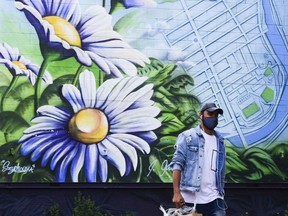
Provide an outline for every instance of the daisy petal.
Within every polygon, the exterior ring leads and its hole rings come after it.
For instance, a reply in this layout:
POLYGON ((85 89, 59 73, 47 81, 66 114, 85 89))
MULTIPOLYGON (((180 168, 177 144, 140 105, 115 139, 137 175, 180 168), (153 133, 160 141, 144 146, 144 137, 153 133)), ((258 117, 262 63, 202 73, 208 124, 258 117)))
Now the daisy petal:
POLYGON ((161 110, 157 107, 149 106, 151 107, 146 107, 130 110, 125 111, 120 114, 119 114, 110 122, 112 126, 113 125, 120 123, 123 121, 132 121, 136 120, 136 122, 138 118, 149 117, 154 117, 158 115, 160 111, 161 110), (129 119, 126 117, 129 116, 129 119))
POLYGON ((108 167, 107 162, 99 153, 99 164, 98 168, 99 166, 98 171, 99 175, 102 182, 106 182, 107 181, 108 171, 108 167))
MULTIPOLYGON (((131 161, 133 166, 134 170, 136 170, 138 161, 137 153, 134 147, 121 140, 117 139, 115 139, 112 137, 107 137, 107 141, 108 140, 114 145, 121 151, 127 155, 131 161)), ((126 167, 127 169, 127 166, 126 167)))
POLYGON ((120 79, 110 79, 102 84, 99 88, 97 92, 97 99, 95 107, 101 108, 102 110, 104 109, 104 105, 108 98, 108 97, 113 89, 115 85, 117 85, 120 81, 120 79))
POLYGON ((58 149, 53 156, 51 160, 50 166, 51 170, 54 170, 56 165, 60 159, 64 157, 69 151, 70 153, 70 150, 76 146, 76 142, 72 140, 68 139, 66 139, 66 140, 62 142, 62 144, 61 148, 58 149))
POLYGON ((75 156, 78 150, 79 146, 80 145, 76 145, 72 151, 63 159, 57 171, 57 177, 56 175, 58 182, 65 182, 67 171, 68 165, 69 167, 70 162, 75 156))
POLYGON ((38 146, 35 150, 31 155, 31 161, 33 161, 33 162, 37 160, 41 157, 43 152, 47 150, 51 144, 51 140, 50 142, 46 140, 46 142, 45 142, 44 138, 42 141, 44 141, 44 143, 38 146))
POLYGON ((112 73, 110 71, 108 62, 103 59, 103 58, 96 54, 92 52, 88 51, 86 52, 94 63, 97 64, 98 67, 103 71, 104 71, 108 74, 112 73))
POLYGON ((38 124, 36 125, 31 126, 31 127, 26 129, 24 132, 25 133, 30 133, 38 131, 40 132, 43 131, 48 131, 53 132, 58 130, 62 130, 64 128, 64 124, 63 123, 58 121, 59 122, 51 123, 47 122, 38 124))
POLYGON ((143 152, 143 150, 147 153, 151 152, 150 151, 150 147, 148 143, 144 140, 140 138, 137 136, 130 134, 112 134, 107 137, 112 138, 115 140, 121 140, 134 147, 142 152, 143 152))
POLYGON ((33 151, 39 146, 41 146, 41 145, 44 139, 44 141, 46 141, 52 138, 51 134, 50 136, 36 136, 28 140, 23 143, 22 142, 21 149, 21 154, 25 156, 32 152, 33 151))
POLYGON ((60 107, 56 107, 48 105, 45 105, 38 108, 37 113, 40 115, 49 116, 47 117, 53 118, 60 121, 67 121, 69 117, 70 118, 72 113, 68 112, 68 110, 64 110, 59 108, 60 107))
POLYGON ((66 49, 73 49, 75 52, 75 54, 77 58, 79 61, 80 62, 86 66, 90 66, 92 65, 92 61, 89 55, 89 53, 84 51, 78 47, 68 45, 66 49))
MULTIPOLYGON (((146 87, 146 86, 137 91, 130 94, 122 101, 116 101, 111 103, 109 108, 108 106, 106 112, 109 113, 110 118, 113 118, 119 114, 123 113, 126 109, 130 108, 131 111, 132 107, 132 105, 136 102, 134 101, 139 101, 138 99, 142 97, 142 95, 146 94, 147 92, 147 88, 151 87, 150 86, 146 87)), ((154 109, 155 115, 152 116, 155 117, 160 111, 161 110, 155 107, 155 111, 154 109)), ((147 107, 143 106, 139 109, 144 109, 147 107)), ((139 110, 137 109, 132 109, 135 110, 139 110)), ((142 104, 144 104, 143 102, 142 104)), ((150 104, 149 102, 148 104, 150 104)), ((151 107, 150 105, 149 107, 151 107)))
POLYGON ((125 158, 124 157, 120 150, 109 142, 109 141, 105 139, 100 143, 98 144, 100 153, 102 156, 104 158, 112 163, 119 171, 121 176, 122 176, 125 174, 126 168, 125 158))
POLYGON ((79 81, 81 89, 82 97, 86 108, 92 108, 95 106, 96 92, 96 85, 95 78, 92 72, 85 70, 84 72, 80 74, 79 81))
POLYGON ((152 131, 145 131, 143 132, 138 132, 134 133, 135 135, 136 136, 137 136, 144 140, 148 143, 150 143, 154 142, 157 138, 156 134, 152 131))
POLYGON ((30 139, 36 138, 36 139, 40 137, 48 136, 52 135, 51 136, 55 137, 59 136, 60 137, 65 136, 67 135, 67 131, 65 130, 55 130, 54 132, 50 132, 52 131, 50 130, 46 131, 31 131, 31 133, 25 133, 25 130, 23 136, 19 139, 18 143, 23 143, 30 139), (55 134, 52 134, 53 133, 55 134))
MULTIPOLYGON (((131 92, 142 84, 147 78, 131 77, 132 78, 127 78, 122 80, 113 91, 110 95, 109 100, 111 100, 111 101, 104 111, 107 113, 109 113, 109 116, 114 117, 112 116, 118 114, 119 113, 115 111, 117 111, 119 106, 123 104, 122 101, 128 96, 126 95, 132 94, 131 92), (117 100, 114 99, 117 97, 117 100)), ((132 104, 137 98, 135 97, 130 99, 128 103, 130 104, 131 100, 132 100, 132 104)), ((121 113, 123 110, 119 112, 121 113)))
POLYGON ((109 30, 113 30, 111 23, 112 23, 112 16, 106 12, 105 8, 102 7, 98 5, 94 5, 94 6, 88 8, 83 15, 80 23, 78 24, 80 25, 84 25, 88 23, 89 25, 89 21, 92 20, 89 26, 93 24, 99 28, 96 30, 100 31, 102 31, 105 29, 109 30))
POLYGON ((137 74, 137 70, 136 66, 132 63, 128 61, 121 59, 109 59, 112 64, 113 62, 113 65, 116 65, 120 70, 125 71, 125 73, 129 76, 136 76, 137 74))
POLYGON ((66 138, 67 137, 62 138, 62 137, 58 139, 60 140, 52 140, 54 141, 50 143, 52 143, 55 145, 51 145, 49 149, 47 149, 43 156, 41 164, 42 166, 46 166, 49 160, 59 148, 61 148, 63 140, 64 142, 66 138))
POLYGON ((81 95, 78 89, 74 86, 70 84, 64 84, 62 89, 62 93, 63 95, 67 100, 73 108, 74 112, 76 113, 83 108, 84 108, 84 106, 83 102, 81 98, 81 95))
POLYGON ((96 176, 98 164, 98 150, 96 146, 96 144, 94 144, 87 146, 87 148, 85 158, 86 163, 85 164, 85 171, 88 183, 89 182, 96 182, 96 176))
POLYGON ((111 126, 110 132, 113 133, 131 133, 143 131, 146 131, 148 128, 152 130, 156 129, 161 126, 161 124, 158 119, 152 118, 142 117, 138 119, 129 119, 121 120, 121 122, 111 126))
POLYGON ((78 177, 79 173, 83 166, 84 162, 85 155, 86 149, 87 148, 86 145, 80 145, 80 146, 77 153, 72 162, 71 167, 71 177, 73 182, 78 182, 78 177))

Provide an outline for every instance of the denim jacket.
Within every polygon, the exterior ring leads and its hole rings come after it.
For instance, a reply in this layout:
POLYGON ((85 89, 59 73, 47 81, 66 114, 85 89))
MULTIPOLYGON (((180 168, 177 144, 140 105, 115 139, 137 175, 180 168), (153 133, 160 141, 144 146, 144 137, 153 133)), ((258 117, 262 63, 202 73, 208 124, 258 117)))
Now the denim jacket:
MULTIPOLYGON (((201 132, 200 126, 185 131, 178 136, 176 144, 176 150, 173 157, 172 161, 170 165, 173 170, 180 170, 181 172, 180 190, 189 190, 195 192, 200 190, 200 185, 202 174, 203 161, 204 147, 205 141, 203 136, 201 132)), ((218 155, 217 161, 216 182, 217 190, 221 196, 224 196, 224 191, 225 165, 225 158, 226 156, 224 143, 223 138, 219 133, 215 131, 216 141, 217 139, 218 155)))

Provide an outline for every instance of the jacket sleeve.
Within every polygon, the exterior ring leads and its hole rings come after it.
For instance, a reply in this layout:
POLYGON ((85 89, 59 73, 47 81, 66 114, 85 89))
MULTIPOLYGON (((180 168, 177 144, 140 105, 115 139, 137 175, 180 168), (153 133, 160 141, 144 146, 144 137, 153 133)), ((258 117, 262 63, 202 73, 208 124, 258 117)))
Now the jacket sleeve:
POLYGON ((223 141, 224 149, 224 162, 223 167, 222 174, 223 188, 225 184, 225 179, 226 175, 225 177, 226 173, 226 156, 227 156, 225 144, 223 141))
POLYGON ((173 156, 172 161, 169 166, 170 166, 172 170, 180 170, 182 171, 184 169, 186 161, 186 151, 187 146, 186 142, 186 137, 184 133, 180 133, 178 137, 175 146, 176 149, 173 156))

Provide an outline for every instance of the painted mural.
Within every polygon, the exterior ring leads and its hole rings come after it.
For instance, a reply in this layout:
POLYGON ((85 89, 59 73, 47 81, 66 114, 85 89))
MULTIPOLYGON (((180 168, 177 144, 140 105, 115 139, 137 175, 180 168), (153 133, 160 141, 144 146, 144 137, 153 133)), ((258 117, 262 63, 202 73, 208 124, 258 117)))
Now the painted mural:
POLYGON ((227 183, 286 183, 288 175, 288 108, 287 67, 288 27, 285 13, 288 3, 274 0, 115 0, 108 1, 84 0, 0 0, 1 5, 0 22, 1 27, 0 40, 0 182, 100 182, 123 183, 172 183, 172 172, 168 166, 175 150, 174 145, 178 134, 198 124, 198 114, 201 104, 208 101, 217 103, 224 111, 224 115, 220 117, 218 129, 224 135, 227 152, 227 183))

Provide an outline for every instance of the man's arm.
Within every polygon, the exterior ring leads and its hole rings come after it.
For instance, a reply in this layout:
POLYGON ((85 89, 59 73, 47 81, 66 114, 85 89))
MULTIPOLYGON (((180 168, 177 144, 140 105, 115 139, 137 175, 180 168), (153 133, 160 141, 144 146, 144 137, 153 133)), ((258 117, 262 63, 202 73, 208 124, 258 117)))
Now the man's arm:
POLYGON ((173 197, 172 202, 175 203, 176 208, 181 208, 185 203, 185 202, 180 192, 180 187, 181 171, 179 170, 174 170, 173 173, 173 197))

